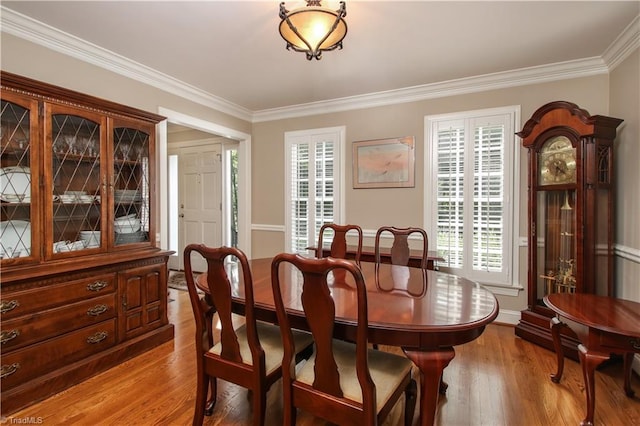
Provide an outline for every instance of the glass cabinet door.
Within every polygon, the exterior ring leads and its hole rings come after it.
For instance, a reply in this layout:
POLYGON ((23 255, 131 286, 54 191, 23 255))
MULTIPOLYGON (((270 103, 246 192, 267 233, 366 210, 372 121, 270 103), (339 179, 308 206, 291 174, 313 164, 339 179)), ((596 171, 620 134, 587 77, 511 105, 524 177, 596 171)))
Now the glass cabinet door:
POLYGON ((47 217, 49 224, 46 228, 48 240, 52 242, 50 249, 53 256, 77 255, 81 252, 98 251, 106 244, 103 235, 105 227, 103 203, 105 199, 107 175, 101 169, 103 153, 103 133, 106 127, 104 118, 99 115, 60 106, 52 106, 47 109, 45 131, 47 143, 45 149, 51 161, 45 163, 50 168, 46 171, 46 180, 51 183, 51 188, 47 189, 46 198, 52 207, 52 215, 47 217))
POLYGON ((37 203, 32 202, 38 197, 37 180, 38 174, 37 155, 38 145, 37 118, 38 104, 36 100, 11 93, 2 92, 0 120, 0 193, 1 208, 0 227, 0 256, 3 264, 16 262, 39 256, 38 214, 37 203))
POLYGON ((114 246, 116 247, 134 244, 149 244, 153 235, 152 222, 150 215, 150 198, 151 192, 150 171, 153 145, 152 140, 153 127, 140 127, 122 120, 116 120, 112 128, 113 144, 113 182, 114 186, 113 197, 113 216, 114 246))

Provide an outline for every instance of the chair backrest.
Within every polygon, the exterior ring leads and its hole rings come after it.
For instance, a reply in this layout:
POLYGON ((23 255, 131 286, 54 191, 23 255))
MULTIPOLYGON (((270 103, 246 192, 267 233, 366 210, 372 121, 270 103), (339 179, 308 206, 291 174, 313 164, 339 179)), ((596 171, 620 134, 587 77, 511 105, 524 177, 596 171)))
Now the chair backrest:
POLYGON ((316 258, 323 258, 323 239, 326 232, 332 229, 333 233, 333 237, 330 250, 330 257, 346 259, 347 257, 347 234, 350 233, 354 234, 355 233, 358 239, 357 248, 355 255, 355 261, 359 264, 362 251, 363 239, 363 232, 360 226, 348 224, 349 225, 340 225, 332 223, 327 223, 320 227, 318 245, 316 251, 316 258))
POLYGON ((283 387, 285 400, 294 400, 288 397, 289 392, 305 392, 304 400, 313 400, 312 405, 321 411, 326 412, 342 410, 353 410, 354 403, 347 403, 340 385, 340 375, 333 350, 333 332, 335 324, 335 305, 327 277, 330 271, 342 270, 353 277, 356 286, 350 289, 357 293, 356 367, 357 378, 362 394, 362 412, 372 413, 375 419, 376 389, 369 371, 367 352, 367 331, 368 323, 366 286, 360 268, 354 263, 347 260, 332 258, 310 259, 294 254, 282 253, 273 258, 271 273, 275 305, 284 345, 283 370, 283 387), (280 267, 282 263, 290 263, 301 272, 302 283, 288 283, 302 286, 301 291, 294 289, 290 293, 300 295, 307 322, 315 343, 315 360, 313 386, 296 386, 296 375, 293 346, 290 327, 283 300, 280 281, 280 267))
POLYGON ((426 270, 428 261, 428 238, 426 232, 421 228, 414 227, 404 228, 400 228, 389 226, 383 226, 378 229, 375 239, 375 261, 377 264, 381 263, 381 247, 380 242, 382 234, 386 232, 393 234, 393 242, 390 251, 391 264, 397 265, 408 266, 410 257, 410 250, 408 242, 408 238, 413 234, 419 234, 422 238, 421 268, 426 270))
MULTIPOLYGON (((238 249, 230 247, 211 248, 201 244, 189 244, 184 251, 184 260, 186 281, 195 317, 197 336, 205 336, 208 329, 206 323, 206 312, 209 308, 204 301, 201 301, 195 285, 191 257, 193 252, 199 253, 207 262, 206 280, 209 290, 208 294, 209 300, 219 316, 222 349, 220 357, 231 362, 243 363, 238 338, 232 320, 232 282, 243 283, 244 297, 246 301, 245 314, 245 321, 247 332, 247 339, 251 352, 254 366, 264 365, 264 351, 261 347, 256 328, 256 322, 254 314, 253 284, 251 271, 245 254, 238 249), (234 280, 230 280, 229 275, 232 271, 240 275, 234 280), (238 263, 230 262, 230 256, 236 256, 238 263)), ((203 352, 210 348, 203 341, 203 352)))

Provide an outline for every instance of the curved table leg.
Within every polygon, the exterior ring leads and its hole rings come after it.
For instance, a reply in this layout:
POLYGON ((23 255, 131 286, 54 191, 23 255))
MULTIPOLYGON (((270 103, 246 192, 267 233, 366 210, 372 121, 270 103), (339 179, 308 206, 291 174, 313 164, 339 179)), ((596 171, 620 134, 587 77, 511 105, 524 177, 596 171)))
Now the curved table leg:
POLYGON ((598 352, 591 352, 584 346, 581 343, 578 348, 580 362, 582 369, 584 378, 587 402, 587 411, 585 419, 581 422, 581 426, 593 426, 595 406, 595 379, 594 374, 595 368, 605 360, 609 359, 609 356, 598 352))
POLYGON ((634 352, 625 352, 624 355, 624 389, 625 393, 628 397, 632 397, 636 394, 631 387, 632 365, 633 360, 634 356, 634 352))
POLYGON ((556 373, 550 375, 551 379, 554 383, 559 383, 561 379, 563 373, 564 363, 564 354, 562 349, 561 336, 560 334, 563 327, 566 327, 566 324, 562 323, 559 318, 553 317, 551 320, 551 332, 553 339, 554 350, 556 354, 557 360, 557 369, 556 373))
POLYGON ((432 351, 425 351, 402 348, 407 357, 413 361, 420 370, 422 375, 420 394, 420 424, 423 426, 434 425, 438 399, 441 387, 443 370, 455 356, 455 350, 451 347, 432 351))

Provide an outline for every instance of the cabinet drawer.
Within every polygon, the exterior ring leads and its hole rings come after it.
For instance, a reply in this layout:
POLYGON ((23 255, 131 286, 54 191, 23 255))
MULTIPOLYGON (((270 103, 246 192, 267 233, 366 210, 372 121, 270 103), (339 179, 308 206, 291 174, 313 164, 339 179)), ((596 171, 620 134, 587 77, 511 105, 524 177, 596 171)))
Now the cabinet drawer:
POLYGON ((15 349, 77 329, 101 322, 114 317, 116 313, 116 294, 113 293, 85 301, 75 303, 19 318, 2 321, 0 337, 0 344, 3 352, 15 349))
POLYGON ((115 292, 116 273, 109 273, 60 283, 21 291, 3 291, 0 301, 0 311, 3 321, 29 313, 58 306, 101 295, 115 292))
POLYGON ((55 370, 63 365, 67 365, 113 346, 115 342, 116 318, 60 336, 38 344, 19 349, 8 354, 3 354, 1 364, 1 385, 3 389, 11 388, 55 370))

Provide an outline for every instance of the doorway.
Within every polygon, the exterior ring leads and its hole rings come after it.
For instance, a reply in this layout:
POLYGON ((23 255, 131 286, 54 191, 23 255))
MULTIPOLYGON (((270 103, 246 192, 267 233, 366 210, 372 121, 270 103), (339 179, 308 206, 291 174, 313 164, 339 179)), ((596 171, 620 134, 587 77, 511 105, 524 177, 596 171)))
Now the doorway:
MULTIPOLYGON (((168 250, 178 244, 170 241, 169 224, 171 218, 169 206, 170 202, 170 182, 168 170, 170 164, 167 130, 169 124, 183 126, 204 132, 210 136, 221 136, 225 141, 222 145, 222 190, 221 194, 222 204, 222 243, 227 244, 233 242, 250 257, 251 253, 251 196, 251 135, 160 107, 158 112, 168 119, 160 123, 158 129, 158 142, 160 181, 159 189, 160 217, 160 232, 157 238, 161 248, 168 250), (229 182, 224 179, 231 179, 225 171, 225 164, 233 163, 233 183, 236 189, 232 195, 227 189, 229 182), (229 203, 234 202, 233 208, 229 203)), ((175 257, 170 258, 170 267, 177 269, 183 269, 181 259, 177 260, 177 252, 175 257)))

